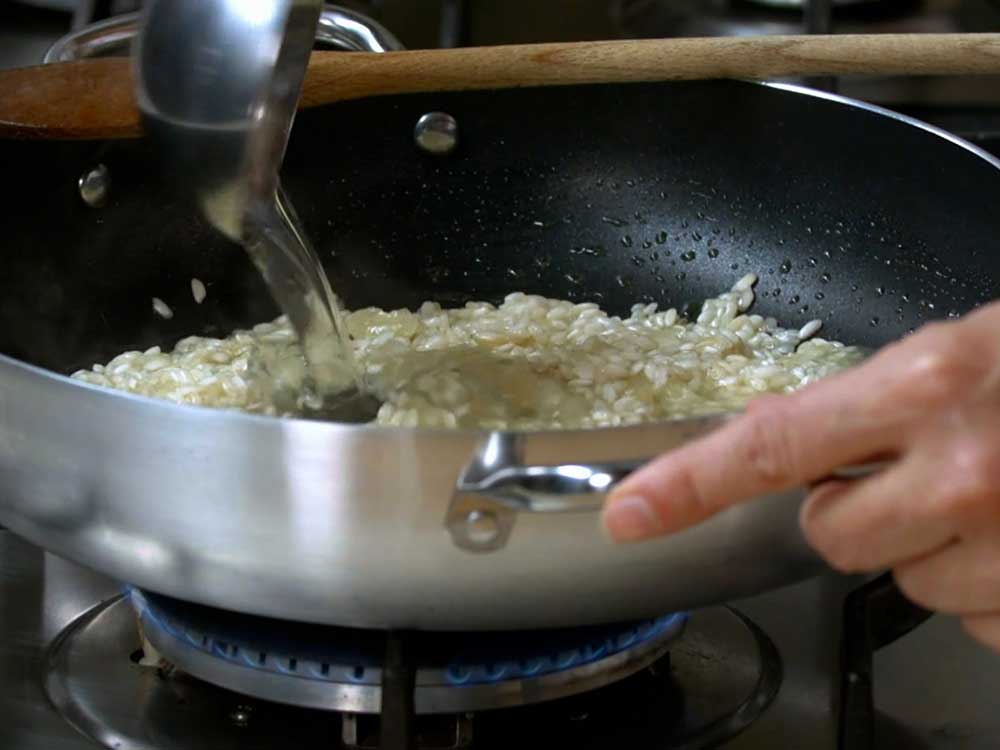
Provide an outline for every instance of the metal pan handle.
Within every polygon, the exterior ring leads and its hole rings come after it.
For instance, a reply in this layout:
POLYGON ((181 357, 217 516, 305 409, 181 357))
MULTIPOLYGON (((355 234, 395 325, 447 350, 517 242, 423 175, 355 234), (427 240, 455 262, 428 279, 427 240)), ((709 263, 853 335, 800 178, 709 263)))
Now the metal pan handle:
POLYGON ((574 512, 599 510, 608 491, 647 461, 634 460, 610 463, 539 466, 513 466, 505 467, 475 482, 459 483, 460 491, 484 496, 512 510, 522 512, 574 512))
MULTIPOLYGON (((601 509, 610 490, 650 459, 552 465, 524 465, 521 461, 521 444, 515 436, 494 434, 486 444, 478 459, 471 464, 459 479, 445 522, 456 546, 472 551, 487 552, 503 547, 513 526, 515 514, 522 513, 596 512, 601 509)), ((885 463, 867 463, 841 468, 831 473, 830 479, 859 479, 881 470, 885 463)), ((698 434, 721 424, 721 419, 700 422, 694 429, 698 434)))
MULTIPOLYGON (((483 495, 513 510, 521 512, 574 512, 599 510, 603 505, 604 497, 613 487, 651 459, 609 463, 505 467, 476 482, 459 485, 461 491, 483 495)), ((885 464, 873 463, 846 467, 832 472, 829 479, 853 480, 863 478, 880 470, 885 464)))

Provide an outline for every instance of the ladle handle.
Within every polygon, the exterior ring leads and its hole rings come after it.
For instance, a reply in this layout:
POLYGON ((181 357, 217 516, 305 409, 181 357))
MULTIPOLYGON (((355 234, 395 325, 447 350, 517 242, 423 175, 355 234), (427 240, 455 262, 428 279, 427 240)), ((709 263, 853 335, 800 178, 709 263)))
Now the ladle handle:
MULTIPOLYGON (((1000 33, 973 34, 898 34, 706 38, 584 42, 391 52, 376 55, 318 51, 312 55, 300 105, 307 107, 370 96, 406 93, 601 83, 732 78, 763 80, 792 77, 839 75, 931 75, 1000 74, 1000 33)), ((137 136, 141 131, 127 59, 96 59, 0 72, 0 136, 94 139, 137 136)))

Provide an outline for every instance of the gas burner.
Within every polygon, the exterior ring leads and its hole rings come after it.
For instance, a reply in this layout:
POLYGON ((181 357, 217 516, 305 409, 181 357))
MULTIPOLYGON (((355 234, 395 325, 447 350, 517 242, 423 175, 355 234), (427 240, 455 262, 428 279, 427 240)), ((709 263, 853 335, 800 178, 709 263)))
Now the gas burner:
MULTIPOLYGON (((384 633, 273 621, 263 662, 274 670, 260 668, 261 618, 249 618, 146 594, 132 594, 101 603, 75 620, 53 642, 46 655, 45 687, 52 704, 71 725, 103 747, 125 750, 216 750, 222 746, 266 750, 288 747, 387 747, 376 726, 389 724, 387 715, 367 717, 360 707, 378 705, 377 678, 386 641, 384 633), (141 614, 147 641, 169 653, 172 664, 142 667, 136 607, 141 614), (228 675, 233 691, 195 676, 196 662, 216 665, 210 676, 228 675), (309 694, 300 685, 313 685, 319 710, 290 704, 309 694), (268 687, 253 698, 258 683, 268 687), (193 664, 180 664, 186 653, 193 664)), ((578 750, 643 745, 654 728, 660 749, 699 750, 718 746, 756 721, 778 692, 782 669, 775 647, 759 628, 735 610, 715 607, 684 616, 667 617, 643 624, 526 634, 411 634, 408 652, 417 656, 415 704, 458 713, 418 716, 413 730, 419 748, 536 748, 574 746, 578 750), (537 703, 473 712, 454 705, 486 705, 491 701, 537 703)))
MULTIPOLYGON (((310 708, 361 713, 382 712, 383 660, 386 654, 386 636, 383 632, 295 623, 220 610, 133 590, 130 596, 148 642, 174 666, 205 681, 266 700, 310 708)), ((415 680, 414 707, 417 714, 454 713, 507 707, 550 700, 601 687, 641 670, 664 655, 670 642, 682 632, 688 615, 676 614, 637 623, 545 631, 457 633, 408 633, 406 650, 414 655, 415 680)))

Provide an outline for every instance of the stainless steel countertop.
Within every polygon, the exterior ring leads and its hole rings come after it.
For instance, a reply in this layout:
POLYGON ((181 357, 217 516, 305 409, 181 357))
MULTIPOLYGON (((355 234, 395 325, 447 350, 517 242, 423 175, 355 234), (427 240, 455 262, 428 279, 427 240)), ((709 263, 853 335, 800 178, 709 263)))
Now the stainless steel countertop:
MULTIPOLYGON (((83 750, 96 747, 62 720, 45 698, 42 681, 46 645, 70 622, 99 602, 120 594, 121 585, 41 551, 5 531, 0 531, 0 747, 4 750, 83 750)), ((971 643, 952 618, 938 617, 878 655, 876 662, 876 703, 880 711, 876 747, 903 750, 995 750, 1000 744, 1000 658, 971 643)), ((776 701, 756 724, 723 747, 727 750, 772 750, 776 748, 836 750, 834 710, 839 639, 839 601, 855 582, 831 575, 737 604, 768 633, 780 649, 786 676, 776 701)))

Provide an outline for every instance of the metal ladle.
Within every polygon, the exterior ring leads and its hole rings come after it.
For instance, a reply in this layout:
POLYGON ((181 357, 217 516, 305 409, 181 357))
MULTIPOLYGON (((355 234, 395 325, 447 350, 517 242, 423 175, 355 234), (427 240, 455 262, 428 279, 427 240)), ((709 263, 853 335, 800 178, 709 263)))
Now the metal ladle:
POLYGON ((323 4, 321 0, 151 0, 144 5, 134 53, 137 100, 147 133, 160 145, 168 175, 193 197, 201 212, 215 228, 244 245, 301 340, 308 371, 284 380, 273 373, 281 394, 293 390, 313 396, 298 402, 314 416, 337 421, 371 421, 380 403, 363 389, 337 302, 320 261, 307 240, 278 179, 323 4))

